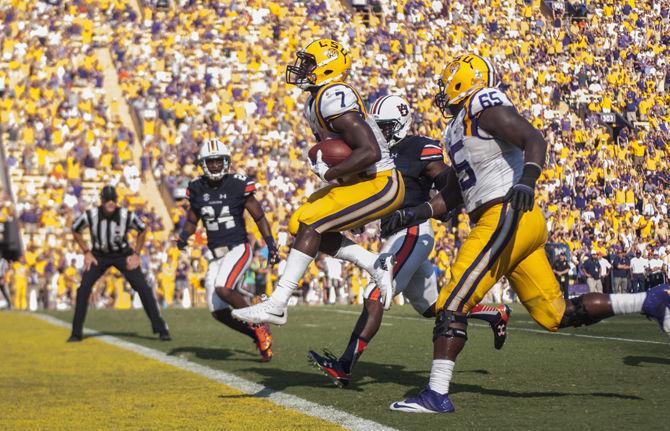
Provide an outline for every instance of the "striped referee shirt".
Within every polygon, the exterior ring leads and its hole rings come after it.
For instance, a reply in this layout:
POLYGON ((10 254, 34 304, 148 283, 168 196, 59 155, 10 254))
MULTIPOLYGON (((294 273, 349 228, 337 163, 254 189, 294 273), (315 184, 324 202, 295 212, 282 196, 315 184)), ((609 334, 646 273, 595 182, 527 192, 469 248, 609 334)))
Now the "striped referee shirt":
POLYGON ((80 233, 87 225, 90 229, 92 248, 93 252, 115 254, 126 253, 131 250, 127 241, 128 230, 133 229, 141 233, 146 229, 145 225, 134 212, 129 211, 125 208, 117 208, 111 217, 106 218, 102 215, 103 211, 101 207, 96 207, 86 211, 77 218, 74 223, 72 228, 75 233, 80 233))

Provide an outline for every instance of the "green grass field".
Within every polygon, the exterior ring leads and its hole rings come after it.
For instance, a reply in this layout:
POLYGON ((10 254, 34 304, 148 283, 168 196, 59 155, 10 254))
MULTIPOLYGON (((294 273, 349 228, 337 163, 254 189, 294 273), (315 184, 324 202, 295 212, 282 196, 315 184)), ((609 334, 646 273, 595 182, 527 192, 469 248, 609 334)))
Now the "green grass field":
MULTIPOLYGON (((640 316, 617 317, 594 326, 564 331, 589 337, 563 336, 541 332, 522 307, 515 306, 507 342, 501 351, 493 350, 490 329, 482 325, 470 325, 468 345, 459 359, 450 392, 457 411, 449 415, 416 415, 388 411, 390 403, 417 392, 427 382, 432 350, 432 321, 418 318, 409 306, 395 307, 385 316, 382 328, 355 368, 355 379, 347 389, 336 389, 326 377, 307 363, 306 354, 309 348, 328 348, 339 355, 361 308, 350 306, 292 307, 287 326, 275 328, 274 360, 264 365, 249 340, 213 320, 205 309, 163 311, 173 336, 173 342, 161 343, 151 335, 149 323, 142 311, 90 311, 85 326, 123 339, 186 358, 209 367, 227 371, 263 385, 394 427, 409 430, 443 429, 456 426, 481 429, 630 429, 643 426, 647 429, 668 429, 667 407, 670 396, 670 344, 656 324, 640 316), (618 337, 627 341, 590 337, 618 337)), ((69 321, 72 312, 52 312, 54 316, 69 321)), ((226 402, 217 393, 211 393, 213 405, 226 402)))

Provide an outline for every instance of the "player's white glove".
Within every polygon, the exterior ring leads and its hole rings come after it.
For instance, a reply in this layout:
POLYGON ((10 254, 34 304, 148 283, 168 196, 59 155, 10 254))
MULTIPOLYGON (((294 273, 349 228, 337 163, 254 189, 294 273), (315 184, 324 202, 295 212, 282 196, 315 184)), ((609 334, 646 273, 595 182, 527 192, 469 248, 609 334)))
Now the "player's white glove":
POLYGON ((320 149, 316 155, 316 160, 314 163, 310 163, 311 170, 324 182, 329 182, 325 178, 326 172, 330 169, 328 165, 323 161, 322 155, 322 151, 320 149))

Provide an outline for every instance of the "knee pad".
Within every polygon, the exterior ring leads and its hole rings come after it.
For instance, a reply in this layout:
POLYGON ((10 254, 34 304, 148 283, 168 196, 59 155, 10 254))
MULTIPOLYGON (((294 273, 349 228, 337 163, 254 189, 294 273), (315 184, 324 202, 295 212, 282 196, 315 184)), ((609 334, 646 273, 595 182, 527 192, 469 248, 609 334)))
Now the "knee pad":
POLYGON ((559 328, 570 327, 568 326, 579 327, 584 325, 588 326, 599 322, 602 319, 594 318, 589 315, 583 302, 583 295, 575 298, 570 299, 572 306, 571 308, 567 308, 560 322, 559 328))
POLYGON ((467 319, 465 315, 458 315, 451 311, 443 309, 437 313, 436 321, 433 333, 433 343, 438 337, 443 336, 449 338, 458 337, 467 340, 467 319), (454 324, 460 324, 465 326, 464 328, 454 327, 454 324))

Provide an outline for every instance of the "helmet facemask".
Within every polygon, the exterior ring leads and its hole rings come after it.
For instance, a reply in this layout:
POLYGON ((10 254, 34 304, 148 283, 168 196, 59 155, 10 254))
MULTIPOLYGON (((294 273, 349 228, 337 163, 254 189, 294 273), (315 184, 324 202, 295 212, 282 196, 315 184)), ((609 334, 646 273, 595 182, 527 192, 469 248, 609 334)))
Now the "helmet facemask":
POLYGON ((438 81, 439 92, 434 96, 434 103, 444 117, 451 117, 451 112, 448 105, 448 98, 446 92, 446 86, 443 80, 440 78, 438 81))
POLYGON ((402 138, 395 135, 402 130, 402 124, 397 120, 385 120, 383 121, 377 121, 377 124, 382 132, 390 147, 398 143, 402 138))
POLYGON ((230 157, 225 155, 216 155, 208 157, 201 160, 201 166, 207 178, 213 181, 218 181, 222 179, 229 171, 230 165, 230 157), (220 163, 221 169, 216 169, 219 165, 220 163))
POLYGON ((317 67, 316 61, 313 55, 307 53, 303 50, 301 50, 296 53, 296 59, 293 65, 287 65, 285 78, 287 83, 298 86, 302 89, 307 89, 316 86, 316 76, 313 72, 317 67))

